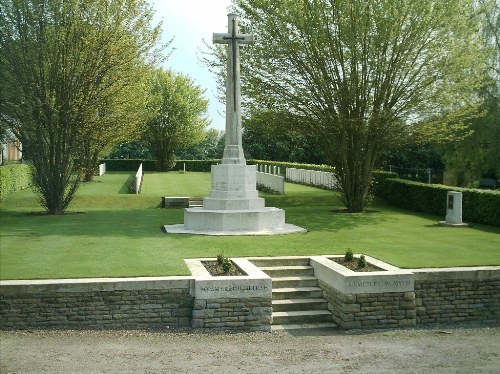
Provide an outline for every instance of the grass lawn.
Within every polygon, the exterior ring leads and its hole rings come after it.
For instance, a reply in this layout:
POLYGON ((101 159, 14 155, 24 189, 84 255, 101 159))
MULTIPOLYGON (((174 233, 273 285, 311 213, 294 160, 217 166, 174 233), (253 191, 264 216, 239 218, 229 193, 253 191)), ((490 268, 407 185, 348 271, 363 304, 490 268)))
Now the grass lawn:
POLYGON ((308 233, 277 236, 247 237, 215 237, 166 234, 161 231, 163 224, 183 223, 183 209, 160 209, 161 196, 206 196, 210 188, 210 173, 146 173, 141 195, 127 194, 131 173, 114 172, 97 178, 94 182, 83 184, 65 216, 48 216, 33 213, 42 211, 37 202, 36 197, 29 189, 5 197, 0 206, 0 279, 18 279, 189 275, 183 259, 193 257, 213 257, 222 252, 228 257, 248 256, 343 254, 349 247, 356 253, 364 253, 400 267, 409 268, 490 265, 500 265, 500 228, 481 225, 462 229, 439 227, 436 222, 442 218, 400 210, 376 199, 370 208, 370 213, 355 214, 333 213, 331 209, 340 209, 341 205, 334 192, 292 184, 286 184, 286 195, 264 195, 267 206, 275 206, 285 209, 287 222, 306 228, 308 233))

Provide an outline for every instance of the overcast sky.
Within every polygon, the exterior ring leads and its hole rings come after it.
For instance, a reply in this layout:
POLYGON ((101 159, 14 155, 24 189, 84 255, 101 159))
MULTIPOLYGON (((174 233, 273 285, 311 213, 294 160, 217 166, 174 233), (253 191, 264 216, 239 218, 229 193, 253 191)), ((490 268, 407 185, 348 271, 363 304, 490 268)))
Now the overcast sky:
POLYGON ((199 61, 200 51, 203 47, 203 39, 212 44, 212 33, 227 32, 227 10, 232 0, 148 0, 156 12, 155 22, 163 21, 163 34, 162 41, 165 42, 174 37, 171 45, 175 50, 163 66, 188 75, 200 86, 206 90, 205 97, 209 99, 209 116, 212 121, 211 127, 221 130, 225 128, 225 104, 218 102, 216 94, 216 79, 199 61))

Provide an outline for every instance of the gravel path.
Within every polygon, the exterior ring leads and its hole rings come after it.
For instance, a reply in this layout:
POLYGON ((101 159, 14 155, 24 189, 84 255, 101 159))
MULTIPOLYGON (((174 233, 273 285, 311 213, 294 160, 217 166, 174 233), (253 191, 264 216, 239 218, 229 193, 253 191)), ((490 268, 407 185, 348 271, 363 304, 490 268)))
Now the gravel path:
POLYGON ((363 332, 343 332, 336 330, 322 330, 295 332, 263 333, 217 334, 124 331, 66 331, 0 332, 0 373, 235 373, 390 373, 394 372, 411 373, 500 373, 500 327, 481 328, 438 329, 417 329, 363 332))

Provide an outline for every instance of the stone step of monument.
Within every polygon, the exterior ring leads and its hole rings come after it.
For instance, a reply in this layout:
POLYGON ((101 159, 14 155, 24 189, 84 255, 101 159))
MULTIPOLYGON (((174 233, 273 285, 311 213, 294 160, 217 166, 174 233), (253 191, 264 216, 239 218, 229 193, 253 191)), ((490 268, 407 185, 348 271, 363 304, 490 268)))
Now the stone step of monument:
POLYGON ((272 312, 273 325, 285 325, 303 323, 332 322, 333 322, 333 317, 332 313, 327 310, 309 310, 305 311, 298 311, 276 312, 272 312))
POLYGON ((314 276, 314 270, 312 266, 302 265, 297 265, 295 266, 264 266, 259 268, 271 277, 301 276, 314 276))
POLYGON ((323 322, 319 323, 308 323, 290 324, 272 325, 271 327, 273 332, 280 331, 296 330, 313 329, 339 329, 338 325, 333 322, 323 322))
POLYGON ((310 262, 309 257, 291 256, 283 256, 279 257, 272 257, 252 258, 248 259, 258 267, 266 267, 289 266, 309 266, 310 262))
POLYGON ((286 277, 272 277, 272 282, 273 288, 281 288, 302 287, 318 287, 318 279, 313 276, 288 276, 286 277))
POLYGON ((203 197, 189 197, 189 208, 198 207, 203 207, 203 197))
POLYGON ((321 288, 317 287, 289 287, 285 288, 279 288, 273 289, 272 294, 272 299, 275 300, 294 299, 317 298, 322 298, 323 292, 321 288))
POLYGON ((305 310, 327 310, 328 306, 327 301, 322 298, 309 298, 305 299, 294 299, 272 300, 272 307, 274 312, 298 311, 305 310))

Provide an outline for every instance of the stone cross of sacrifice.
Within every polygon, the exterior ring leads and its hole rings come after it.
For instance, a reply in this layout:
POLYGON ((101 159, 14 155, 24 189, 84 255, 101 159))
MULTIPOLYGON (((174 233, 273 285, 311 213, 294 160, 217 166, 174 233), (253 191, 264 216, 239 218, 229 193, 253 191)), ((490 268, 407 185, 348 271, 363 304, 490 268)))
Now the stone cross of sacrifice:
POLYGON ((241 109, 240 67, 239 64, 239 44, 250 44, 254 42, 253 34, 238 34, 238 16, 235 14, 228 14, 228 33, 213 33, 213 44, 228 44, 227 55, 226 101, 226 123, 225 146, 223 158, 221 162, 224 164, 247 164, 243 153, 242 142, 241 109))

